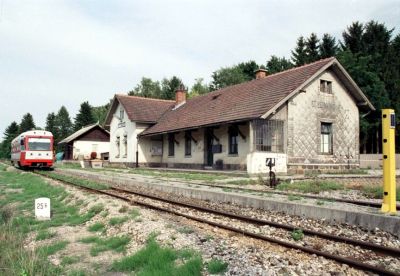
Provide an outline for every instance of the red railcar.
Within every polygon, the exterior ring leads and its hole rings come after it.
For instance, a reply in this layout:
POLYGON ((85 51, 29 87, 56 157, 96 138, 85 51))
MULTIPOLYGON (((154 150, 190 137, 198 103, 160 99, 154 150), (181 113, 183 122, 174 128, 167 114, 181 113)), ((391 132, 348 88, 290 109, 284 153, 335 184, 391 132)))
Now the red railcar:
POLYGON ((38 167, 49 168, 53 166, 53 162, 54 158, 53 153, 53 136, 51 132, 42 130, 33 130, 22 133, 11 142, 11 161, 13 165, 23 168, 38 167))

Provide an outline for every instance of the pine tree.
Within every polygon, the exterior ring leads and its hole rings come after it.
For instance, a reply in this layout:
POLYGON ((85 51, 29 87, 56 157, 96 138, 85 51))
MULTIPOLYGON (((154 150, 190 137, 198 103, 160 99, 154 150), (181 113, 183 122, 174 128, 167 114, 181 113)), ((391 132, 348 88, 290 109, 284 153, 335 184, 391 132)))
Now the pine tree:
POLYGON ((348 50, 352 52, 353 53, 358 53, 362 51, 365 49, 363 41, 364 28, 363 24, 357 21, 355 22, 354 22, 342 33, 343 41, 341 44, 343 50, 348 50))
POLYGON ((246 77, 247 80, 251 80, 255 78, 255 71, 261 67, 255 62, 256 61, 251 60, 247 62, 244 62, 240 63, 234 67, 238 67, 243 73, 246 77))
POLYGON ((56 126, 56 116, 54 112, 52 112, 47 115, 46 122, 45 130, 52 132, 53 134, 57 131, 56 126))
POLYGON ((68 112, 64 105, 62 106, 58 112, 56 116, 56 127, 58 131, 58 135, 57 139, 55 143, 56 144, 61 140, 69 136, 72 132, 72 125, 70 117, 68 112))
POLYGON ((314 33, 312 33, 305 43, 306 48, 305 49, 306 54, 307 56, 306 60, 307 62, 305 63, 310 63, 316 61, 320 59, 319 52, 319 40, 316 34, 314 33))
POLYGON ((307 57, 305 41, 303 36, 302 36, 298 38, 296 47, 292 52, 292 58, 291 58, 293 62, 296 66, 304 65, 307 61, 307 57))
POLYGON ((280 58, 274 55, 273 54, 269 60, 268 60, 266 64, 266 68, 269 74, 272 74, 287 70, 293 67, 293 65, 289 60, 284 57, 280 58))
POLYGON ((319 50, 320 58, 327 58, 331 57, 336 56, 338 49, 337 43, 335 38, 329 34, 325 33, 319 45, 319 50))
POLYGON ((13 139, 19 135, 19 128, 18 124, 14 121, 5 129, 3 140, 1 144, 0 145, 0 157, 9 159, 11 155, 11 143, 13 139))
POLYGON ((173 78, 168 79, 164 78, 161 83, 161 98, 164 99, 170 100, 175 99, 175 93, 178 88, 182 85, 183 85, 182 80, 175 76, 171 77, 173 78))
POLYGON ((26 131, 28 131, 36 128, 32 115, 30 113, 26 113, 23 117, 19 126, 19 132, 22 133, 26 131))
POLYGON ((78 113, 75 118, 74 125, 74 130, 76 131, 80 129, 85 126, 95 123, 95 120, 93 115, 92 108, 88 102, 86 101, 81 104, 80 109, 78 113))

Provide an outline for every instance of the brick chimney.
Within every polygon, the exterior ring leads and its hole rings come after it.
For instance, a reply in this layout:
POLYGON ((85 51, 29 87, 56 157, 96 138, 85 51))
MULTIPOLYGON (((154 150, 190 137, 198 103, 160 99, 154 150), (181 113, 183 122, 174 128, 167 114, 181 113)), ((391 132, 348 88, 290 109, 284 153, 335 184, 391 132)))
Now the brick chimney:
POLYGON ((255 75, 256 79, 261 79, 266 77, 267 75, 267 70, 260 68, 256 70, 255 71, 255 75))
POLYGON ((175 97, 176 105, 176 106, 185 102, 186 102, 186 90, 184 86, 185 85, 180 85, 176 91, 175 97))

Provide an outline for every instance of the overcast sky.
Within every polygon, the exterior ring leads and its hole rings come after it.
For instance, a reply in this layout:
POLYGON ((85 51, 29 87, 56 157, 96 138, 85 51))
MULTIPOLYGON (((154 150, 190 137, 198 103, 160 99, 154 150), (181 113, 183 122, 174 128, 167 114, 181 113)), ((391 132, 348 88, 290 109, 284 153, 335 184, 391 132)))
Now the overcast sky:
POLYGON ((355 20, 366 22, 372 19, 383 22, 390 28, 396 27, 395 34, 400 30, 400 1, 337 1, 244 1, 227 0, 169 1, 165 0, 151 1, 105 1, 97 0, 89 1, 33 0, 29 1, 9 0, 0 0, 0 136, 13 120, 20 122, 23 114, 30 112, 39 126, 44 127, 47 114, 58 110, 62 105, 66 106, 73 120, 81 102, 86 101, 95 106, 106 104, 113 94, 127 92, 135 86, 143 76, 158 80, 176 75, 182 79, 186 85, 191 85, 196 78, 203 78, 209 82, 212 71, 251 59, 262 65, 272 55, 290 57, 290 51, 300 35, 308 36, 312 31, 320 36, 326 32, 340 38, 342 31, 355 20))

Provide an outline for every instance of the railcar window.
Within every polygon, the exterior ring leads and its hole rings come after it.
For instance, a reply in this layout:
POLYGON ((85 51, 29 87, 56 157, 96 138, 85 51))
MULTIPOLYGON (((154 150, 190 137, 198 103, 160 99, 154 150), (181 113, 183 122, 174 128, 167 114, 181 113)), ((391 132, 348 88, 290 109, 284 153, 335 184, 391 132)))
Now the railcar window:
POLYGON ((28 146, 29 150, 34 150, 47 151, 51 150, 51 143, 50 139, 46 138, 29 138, 28 142, 28 146))

